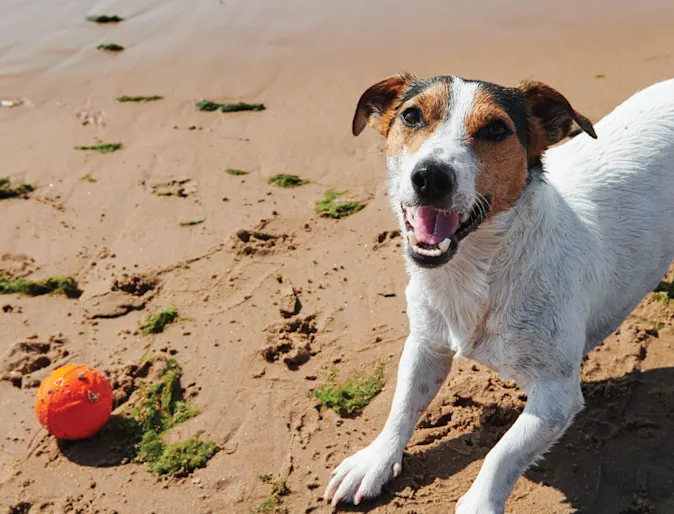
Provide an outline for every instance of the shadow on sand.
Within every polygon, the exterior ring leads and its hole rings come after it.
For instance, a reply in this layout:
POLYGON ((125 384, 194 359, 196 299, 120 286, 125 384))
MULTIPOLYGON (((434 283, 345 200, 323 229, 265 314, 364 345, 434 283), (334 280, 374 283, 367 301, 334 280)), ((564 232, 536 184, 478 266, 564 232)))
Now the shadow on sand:
MULTIPOLYGON (((627 374, 622 377, 582 384, 587 406, 560 441, 544 459, 526 473, 527 479, 556 488, 565 495, 567 503, 579 513, 594 514, 637 514, 674 512, 674 436, 674 367, 627 374)), ((404 501, 393 495, 408 487, 415 489, 430 485, 436 478, 448 479, 477 459, 483 458, 492 446, 495 436, 493 424, 478 429, 475 433, 462 435, 412 455, 405 455, 401 475, 387 486, 381 497, 374 501, 366 502, 357 507, 343 506, 340 510, 348 512, 366 512, 375 507, 404 501), (470 449, 464 455, 454 450, 458 447, 470 449), (485 441, 485 446, 474 445, 474 441, 485 441)), ((513 409, 503 409, 497 418, 505 421, 502 427, 497 427, 497 437, 501 437, 520 413, 513 409)))

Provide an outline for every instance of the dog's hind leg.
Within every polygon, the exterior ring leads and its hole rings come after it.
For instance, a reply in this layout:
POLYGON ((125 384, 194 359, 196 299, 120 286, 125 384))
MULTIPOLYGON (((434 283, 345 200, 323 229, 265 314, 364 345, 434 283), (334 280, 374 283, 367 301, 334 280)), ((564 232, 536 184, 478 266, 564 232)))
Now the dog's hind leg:
POLYGON ((572 373, 571 377, 561 379, 533 381, 526 389, 528 399, 525 409, 513 425, 487 455, 479 474, 467 493, 459 500, 456 510, 456 514, 500 514, 504 512, 506 501, 518 479, 530 465, 556 442, 571 423, 575 415, 582 409, 583 401, 578 373, 572 373))
POLYGON ((368 446, 345 460, 334 470, 324 495, 326 499, 332 498, 333 506, 342 501, 358 504, 363 499, 377 496, 386 482, 400 473, 401 469, 403 451, 420 416, 438 392, 449 371, 453 355, 448 346, 437 347, 426 344, 423 338, 412 333, 407 340, 400 360, 396 389, 390 413, 384 428, 377 438, 368 446))

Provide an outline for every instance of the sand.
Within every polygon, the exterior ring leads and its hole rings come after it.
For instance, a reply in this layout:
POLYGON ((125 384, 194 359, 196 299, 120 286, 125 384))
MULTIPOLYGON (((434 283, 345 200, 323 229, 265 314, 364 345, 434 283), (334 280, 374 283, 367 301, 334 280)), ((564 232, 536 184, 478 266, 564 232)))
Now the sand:
MULTIPOLYGON (((246 513, 268 497, 271 488, 258 478, 267 472, 283 476, 291 492, 276 508, 279 513, 332 512, 320 498, 331 468, 373 439, 384 423, 394 390, 397 362, 406 334, 404 290, 406 282, 399 237, 380 234, 397 229, 387 203, 382 139, 372 130, 355 139, 350 134, 351 117, 360 93, 378 79, 404 69, 423 75, 453 74, 508 84, 535 77, 563 91, 575 108, 595 122, 634 91, 672 75, 674 4, 664 0, 594 3, 577 0, 551 5, 520 0, 497 7, 483 0, 459 9, 450 2, 249 2, 71 1, 56 9, 52 3, 23 1, 0 4, 0 99, 23 99, 20 107, 0 107, 1 176, 39 186, 27 199, 0 200, 0 268, 35 279, 72 274, 84 290, 81 298, 0 296, 0 353, 4 367, 19 359, 28 366, 19 386, 0 381, 0 512, 163 513, 246 513), (66 363, 85 363, 116 375, 146 355, 173 355, 184 369, 183 383, 202 413, 170 432, 176 441, 202 430, 223 448, 205 467, 184 478, 157 479, 141 464, 120 462, 106 441, 58 444, 41 429, 32 411, 36 384, 54 368, 66 363), (342 375, 370 370, 376 362, 383 364, 386 387, 358 417, 343 419, 317 405, 312 393, 335 365, 342 375), (270 363, 261 350, 279 337, 293 291, 302 306, 297 316, 315 325, 315 332, 292 334, 292 349, 280 349, 270 363), (338 221, 317 217, 313 205, 332 187, 368 204, 355 215, 338 221), (187 320, 157 335, 138 334, 138 323, 149 314, 174 305, 187 320), (193 102, 202 100, 264 102, 266 111, 229 114, 196 112, 193 102), (145 295, 113 291, 113 282, 138 275, 154 285, 145 295), (277 173, 297 174, 311 183, 295 189, 277 189, 266 182, 277 173), (75 150, 74 146, 121 142, 124 148, 108 155, 75 150), (83 21, 86 14, 122 15, 122 24, 101 26, 83 21), (142 104, 114 102, 120 95, 162 95, 163 100, 142 104), (126 46, 120 54, 103 54, 94 47, 103 42, 126 46), (239 230, 257 231, 275 237, 241 241, 239 230), (47 360, 16 352, 17 348, 41 348, 47 360), (228 175, 225 168, 246 169, 246 176, 228 175)), ((673 513, 674 350, 674 310, 651 294, 623 326, 589 357, 582 370, 588 407, 550 455, 521 479, 507 505, 508 513, 673 513)), ((480 366, 459 360, 408 446, 401 475, 377 501, 360 506, 356 512, 449 513, 476 475, 483 458, 524 406, 520 390, 480 366)))

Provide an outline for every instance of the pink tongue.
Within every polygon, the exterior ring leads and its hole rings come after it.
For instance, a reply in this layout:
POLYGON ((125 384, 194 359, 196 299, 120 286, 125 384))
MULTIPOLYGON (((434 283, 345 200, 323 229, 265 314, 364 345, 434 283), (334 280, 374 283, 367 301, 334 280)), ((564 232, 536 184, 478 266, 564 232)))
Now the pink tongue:
POLYGON ((418 207, 414 220, 414 233, 419 240, 430 245, 435 245, 452 236, 457 230, 459 223, 459 219, 458 214, 451 212, 439 211, 430 207, 422 207, 418 207))

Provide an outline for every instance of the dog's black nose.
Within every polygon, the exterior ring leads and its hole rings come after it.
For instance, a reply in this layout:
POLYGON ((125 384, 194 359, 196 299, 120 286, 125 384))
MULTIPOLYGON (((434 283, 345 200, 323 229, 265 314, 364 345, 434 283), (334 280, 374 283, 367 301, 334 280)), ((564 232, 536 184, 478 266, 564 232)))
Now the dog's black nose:
POLYGON ((440 200, 452 192, 455 186, 456 176, 454 171, 451 166, 436 162, 421 162, 416 166, 411 175, 411 179, 414 189, 420 200, 430 202, 440 200))

